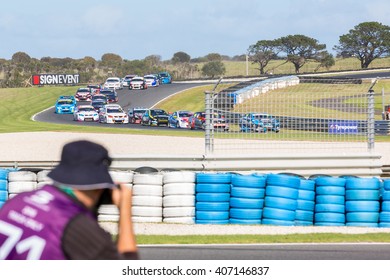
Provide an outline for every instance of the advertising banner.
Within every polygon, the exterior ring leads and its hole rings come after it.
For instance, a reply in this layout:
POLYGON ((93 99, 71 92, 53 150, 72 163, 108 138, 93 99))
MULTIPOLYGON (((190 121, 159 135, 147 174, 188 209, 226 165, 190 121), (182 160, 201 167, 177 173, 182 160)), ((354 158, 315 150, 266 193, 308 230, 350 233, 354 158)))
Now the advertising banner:
POLYGON ((46 85, 57 85, 74 84, 78 84, 79 82, 80 75, 78 74, 36 74, 32 76, 32 84, 35 85, 41 85, 39 86, 46 85))
POLYGON ((332 134, 357 134, 358 132, 358 125, 357 121, 347 120, 336 120, 334 121, 329 121, 329 133, 332 134))

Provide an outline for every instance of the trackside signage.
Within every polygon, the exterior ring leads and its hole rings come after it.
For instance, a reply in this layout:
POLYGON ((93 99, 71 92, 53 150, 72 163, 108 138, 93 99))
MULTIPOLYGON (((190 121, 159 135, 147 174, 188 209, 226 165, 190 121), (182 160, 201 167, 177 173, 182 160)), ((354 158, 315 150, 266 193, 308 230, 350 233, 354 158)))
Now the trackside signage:
POLYGON ((32 84, 35 85, 51 85, 70 84, 78 84, 79 82, 80 75, 78 74, 37 74, 32 76, 32 84))
POLYGON ((329 121, 329 133, 332 134, 357 134, 358 132, 358 125, 357 121, 351 121, 345 120, 343 121, 329 121))

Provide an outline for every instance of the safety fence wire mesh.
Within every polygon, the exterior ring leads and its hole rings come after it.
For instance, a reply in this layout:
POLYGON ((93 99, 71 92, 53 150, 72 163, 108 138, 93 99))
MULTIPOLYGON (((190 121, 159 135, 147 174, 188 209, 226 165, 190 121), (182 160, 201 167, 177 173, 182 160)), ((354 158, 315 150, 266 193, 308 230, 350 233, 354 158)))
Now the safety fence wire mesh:
MULTIPOLYGON (((209 101, 206 92, 206 111, 210 111, 210 130, 206 135, 206 152, 224 155, 261 155, 316 153, 337 154, 350 154, 358 152, 368 152, 369 143, 369 90, 372 86, 372 80, 350 79, 337 79, 289 76, 239 83, 231 87, 218 92, 218 88, 210 94, 209 101)), ((374 111, 374 119, 381 119, 381 112, 374 111)))

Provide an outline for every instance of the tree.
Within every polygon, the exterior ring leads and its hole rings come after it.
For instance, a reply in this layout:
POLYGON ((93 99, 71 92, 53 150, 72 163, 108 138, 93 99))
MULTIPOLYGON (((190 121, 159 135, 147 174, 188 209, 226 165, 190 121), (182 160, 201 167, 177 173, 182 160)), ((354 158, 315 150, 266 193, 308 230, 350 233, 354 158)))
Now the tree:
POLYGON ((357 57, 359 59, 362 69, 366 69, 374 59, 390 53, 390 27, 377 22, 364 22, 357 25, 346 34, 339 36, 339 45, 335 45, 334 49, 344 56, 348 55, 357 57))
POLYGON ((299 73, 300 68, 309 60, 313 60, 318 61, 318 54, 322 51, 326 49, 326 44, 319 44, 317 39, 311 38, 304 35, 298 35, 290 35, 279 39, 280 45, 280 50, 287 54, 287 61, 292 63, 294 65, 296 73, 299 73))
POLYGON ((317 61, 321 63, 316 67, 315 72, 319 69, 319 68, 324 67, 329 70, 330 67, 334 65, 335 65, 335 61, 333 55, 327 52, 328 51, 323 51, 318 54, 318 56, 317 61))
POLYGON ((212 61, 203 65, 202 70, 202 74, 206 76, 211 76, 209 77, 213 78, 218 75, 222 75, 225 74, 226 70, 225 66, 224 65, 221 61, 212 61))
POLYGON ((210 61, 220 61, 222 60, 222 56, 220 54, 216 53, 208 53, 210 54, 206 55, 207 60, 210 61))
POLYGON ((31 61, 31 57, 27 54, 24 52, 18 52, 14 53, 11 59, 13 63, 20 64, 27 64, 31 61))
POLYGON ((258 71, 259 69, 261 75, 265 73, 265 68, 268 64, 271 59, 275 58, 280 50, 279 51, 280 41, 278 40, 262 40, 255 43, 257 44, 251 45, 248 49, 248 53, 249 59, 254 65, 255 63, 259 64, 259 66, 258 71))
POLYGON ((187 53, 180 51, 181 52, 176 52, 173 56, 172 58, 172 62, 176 64, 177 63, 186 63, 190 62, 191 57, 187 53))
POLYGON ((101 58, 102 63, 104 66, 115 67, 116 67, 122 63, 122 57, 116 54, 112 53, 105 53, 107 54, 103 54, 103 55, 101 58))

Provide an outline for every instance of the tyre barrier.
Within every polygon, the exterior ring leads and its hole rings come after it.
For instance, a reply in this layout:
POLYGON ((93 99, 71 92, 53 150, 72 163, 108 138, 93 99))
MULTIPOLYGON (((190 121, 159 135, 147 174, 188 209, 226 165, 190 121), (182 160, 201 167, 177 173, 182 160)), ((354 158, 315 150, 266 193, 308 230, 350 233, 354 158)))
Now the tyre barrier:
POLYGON ((346 182, 346 226, 371 227, 379 227, 380 197, 381 182, 376 178, 348 178, 346 182))
POLYGON ((196 176, 195 172, 179 171, 174 171, 172 172, 167 172, 163 174, 163 222, 170 223, 191 224, 195 224, 195 186, 196 176))
MULTIPOLYGON (((307 179, 291 174, 261 174, 257 173, 246 175, 235 173, 209 173, 173 170, 150 173, 138 173, 131 171, 109 171, 115 182, 124 184, 133 189, 133 205, 132 210, 134 222, 156 222, 197 224, 240 224, 244 225, 259 224, 277 226, 345 226, 368 227, 390 227, 390 180, 381 180, 377 178, 362 178, 347 175, 336 177, 320 174, 307 179)), ((33 170, 0 169, 0 207, 9 199, 21 192, 31 191, 52 182, 47 176, 50 170, 33 170)), ((115 205, 104 204, 98 208, 98 220, 102 222, 118 222, 119 212, 115 205)))
POLYGON ((262 214, 264 203, 266 180, 266 176, 254 174, 248 175, 233 174, 231 180, 231 194, 229 204, 230 204, 229 217, 229 222, 232 224, 261 224, 262 214))
POLYGON ((228 173, 196 173, 196 202, 195 206, 196 210, 195 215, 195 223, 200 224, 229 224, 229 207, 225 207, 230 200, 230 196, 231 180, 232 174, 228 173))

